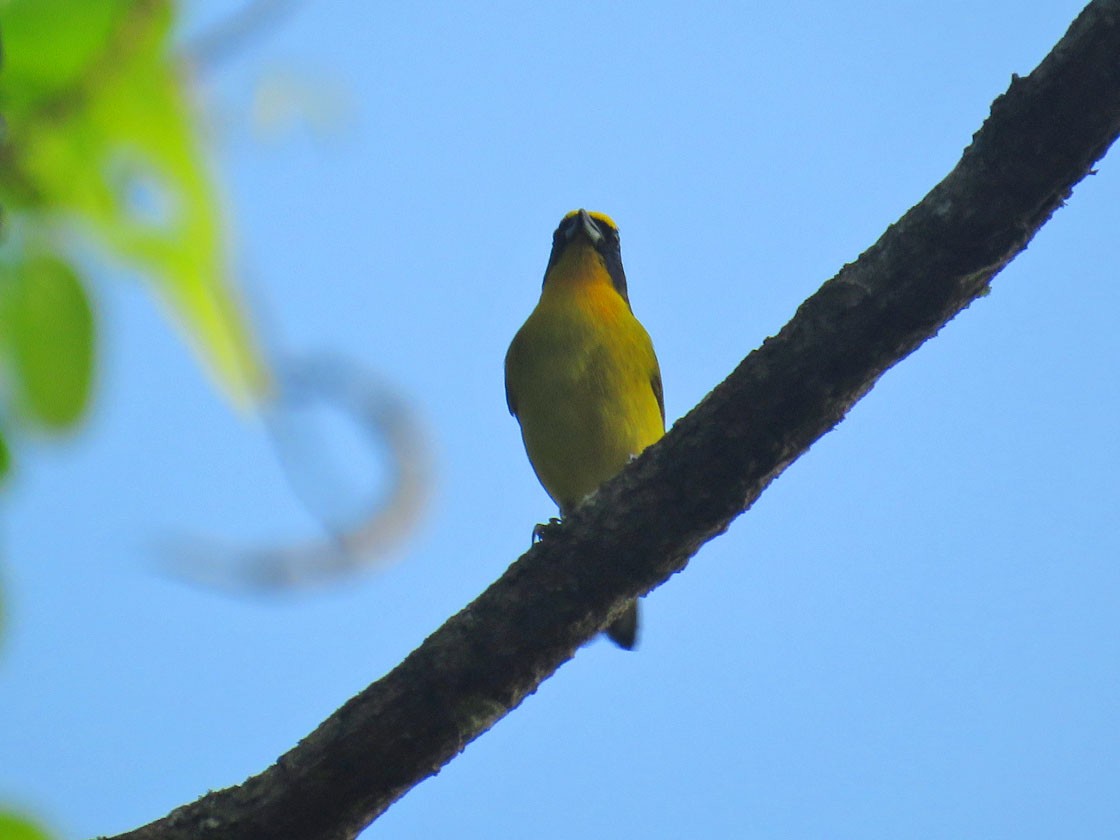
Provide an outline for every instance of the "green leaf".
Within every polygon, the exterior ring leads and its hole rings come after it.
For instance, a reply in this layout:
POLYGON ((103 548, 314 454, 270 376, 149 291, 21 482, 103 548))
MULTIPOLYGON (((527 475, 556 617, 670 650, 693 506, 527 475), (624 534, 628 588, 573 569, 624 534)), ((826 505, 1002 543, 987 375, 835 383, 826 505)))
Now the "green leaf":
POLYGON ((91 306, 75 273, 68 265, 50 256, 37 256, 12 269, 5 310, 10 351, 23 406, 34 419, 46 426, 57 429, 68 427, 78 420, 88 403, 94 362, 94 332, 91 306))
POLYGON ((0 9, 7 56, 13 56, 14 72, 0 74, 0 101, 26 104, 26 119, 8 119, 10 140, 0 167, 0 198, 11 209, 25 211, 25 228, 63 235, 55 220, 75 219, 116 255, 141 268, 181 322, 228 392, 240 401, 259 398, 268 390, 268 376, 230 275, 218 201, 198 145, 183 71, 169 55, 173 6, 168 0, 12 0, 0 9), (71 35, 72 13, 98 37, 71 35), (35 27, 57 28, 59 18, 67 21, 56 42, 35 27), (76 55, 56 55, 72 46, 76 55), (53 9, 51 18, 40 6, 53 9))
POLYGON ((2 5, 2 16, 5 34, 4 73, 6 81, 0 103, 9 120, 20 115, 33 105, 75 87, 104 49, 106 40, 119 23, 131 0, 99 0, 92 2, 69 0, 23 0, 2 5))
POLYGON ((0 433, 0 485, 1 487, 7 477, 10 470, 11 464, 10 452, 2 433, 0 433))
POLYGON ((30 822, 10 812, 0 810, 0 840, 50 840, 49 835, 30 822))

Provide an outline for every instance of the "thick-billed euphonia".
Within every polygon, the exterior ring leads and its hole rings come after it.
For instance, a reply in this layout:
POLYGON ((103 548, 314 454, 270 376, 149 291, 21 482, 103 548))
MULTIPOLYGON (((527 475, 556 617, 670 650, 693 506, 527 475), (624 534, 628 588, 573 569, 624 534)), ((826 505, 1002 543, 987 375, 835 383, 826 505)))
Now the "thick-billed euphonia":
MULTIPOLYGON (((555 231, 539 303, 513 339, 504 363, 508 409, 519 421, 526 451, 537 477, 564 516, 664 433, 664 405, 660 371, 650 337, 632 312, 621 257, 619 231, 611 217, 581 209, 566 214, 555 231)), ((638 614, 636 601, 606 629, 608 636, 623 648, 633 649, 637 636, 638 614)))

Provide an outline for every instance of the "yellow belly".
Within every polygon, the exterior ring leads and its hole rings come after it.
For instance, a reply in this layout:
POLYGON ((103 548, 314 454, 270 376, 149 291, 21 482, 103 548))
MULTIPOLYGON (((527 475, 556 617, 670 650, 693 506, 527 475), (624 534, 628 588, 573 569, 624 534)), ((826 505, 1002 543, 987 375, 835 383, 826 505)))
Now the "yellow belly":
POLYGON ((520 424, 527 454, 542 485, 565 514, 645 448, 663 435, 664 423, 655 382, 660 383, 658 367, 649 336, 624 301, 610 286, 564 290, 551 296, 546 294, 515 338, 506 361, 507 387, 520 424))

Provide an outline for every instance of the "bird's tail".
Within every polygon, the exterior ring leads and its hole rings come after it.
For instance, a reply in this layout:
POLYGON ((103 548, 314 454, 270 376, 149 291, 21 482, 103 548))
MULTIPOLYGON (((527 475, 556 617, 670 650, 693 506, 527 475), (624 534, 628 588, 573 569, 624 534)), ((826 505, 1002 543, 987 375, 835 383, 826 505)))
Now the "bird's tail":
POLYGON ((605 632, 612 641, 625 650, 633 650, 636 644, 638 631, 638 602, 636 598, 628 604, 624 612, 607 627, 605 632))

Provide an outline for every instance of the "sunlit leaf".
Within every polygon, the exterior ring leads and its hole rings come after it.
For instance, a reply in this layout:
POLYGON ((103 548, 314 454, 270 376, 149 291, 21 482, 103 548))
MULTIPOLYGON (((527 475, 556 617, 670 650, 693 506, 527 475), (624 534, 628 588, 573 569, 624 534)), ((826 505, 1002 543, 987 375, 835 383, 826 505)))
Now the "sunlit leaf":
POLYGON ((146 54, 138 49, 134 63, 122 72, 122 81, 91 104, 91 117, 111 139, 115 137, 121 156, 109 161, 118 203, 116 221, 103 230, 118 250, 155 268, 162 292, 198 342, 206 349, 224 382, 238 395, 261 395, 266 378, 228 274, 218 202, 193 136, 191 113, 180 80, 163 55, 164 40, 154 41, 146 54))
POLYGON ((29 821, 10 812, 0 810, 0 840, 50 840, 50 836, 29 821))
MULTIPOLYGON (((239 400, 258 398, 267 390, 267 375, 230 277, 219 203, 198 147, 184 79, 169 54, 172 5, 168 0, 119 0, 105 5, 117 11, 90 11, 87 0, 49 0, 51 8, 79 8, 101 35, 93 48, 83 39, 76 46, 84 58, 69 60, 70 75, 37 69, 46 59, 23 58, 12 74, 0 75, 0 102, 23 101, 29 119, 9 122, 11 166, 0 168, 0 184, 5 200, 35 216, 63 216, 79 221, 116 255, 141 267, 229 392, 239 400), (10 92, 23 79, 42 99, 30 104, 10 92), (59 92, 60 79, 70 86, 59 92)), ((47 14, 37 8, 44 0, 13 0, 0 8, 7 55, 59 48, 34 27, 47 14)), ((27 224, 50 230, 51 219, 31 218, 27 224)))
POLYGON ((107 38, 116 28, 133 0, 99 0, 92 2, 69 0, 27 0, 3 4, 1 8, 5 39, 4 72, 5 82, 0 104, 9 120, 20 117, 31 103, 42 103, 62 93, 73 92, 92 63, 104 54, 107 38))
POLYGON ((11 464, 10 451, 4 438, 2 432, 0 432, 0 485, 2 485, 7 477, 10 470, 11 464))
POLYGON ((38 422, 53 428, 63 428, 72 424, 80 417, 88 402, 92 377, 94 354, 94 333, 92 311, 84 290, 70 267, 53 257, 37 256, 12 269, 5 310, 7 339, 23 406, 38 422))

